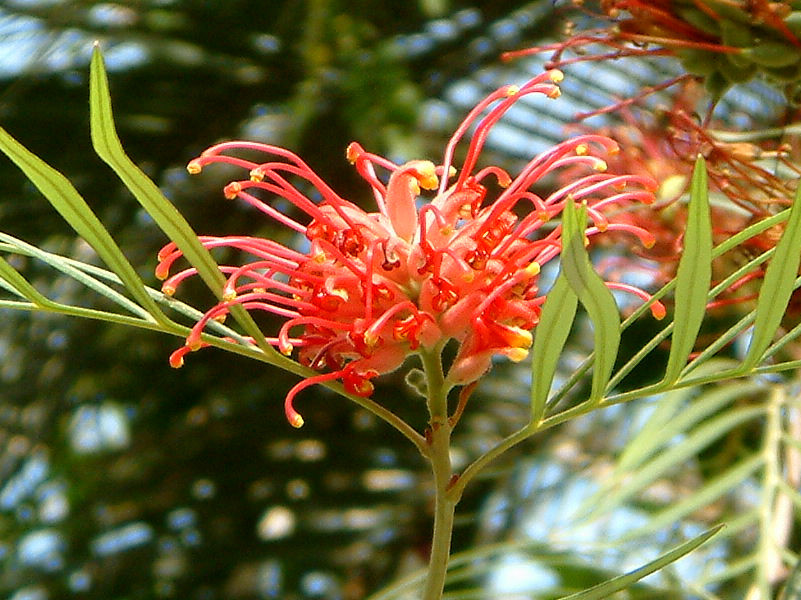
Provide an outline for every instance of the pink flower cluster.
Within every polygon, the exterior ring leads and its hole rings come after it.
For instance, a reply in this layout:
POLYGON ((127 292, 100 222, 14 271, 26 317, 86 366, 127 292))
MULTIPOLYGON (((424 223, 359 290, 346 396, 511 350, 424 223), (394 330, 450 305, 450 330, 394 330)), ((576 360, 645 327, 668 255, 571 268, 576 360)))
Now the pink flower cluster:
MULTIPOLYGON (((291 403, 299 391, 322 381, 340 380, 348 392, 367 397, 373 392, 372 378, 396 369, 414 352, 439 352, 448 340, 456 340, 460 347, 445 377, 449 385, 468 385, 488 370, 496 354, 518 362, 527 355, 544 298, 537 287, 540 267, 561 253, 561 227, 553 221, 570 199, 586 204, 592 222, 585 235, 614 230, 628 231, 650 246, 654 239, 645 229, 611 220, 604 214, 634 202, 652 203, 656 183, 645 175, 609 174, 602 156, 619 151, 613 140, 599 135, 583 135, 568 139, 532 159, 515 178, 497 166, 476 167, 490 130, 520 98, 533 93, 558 98, 561 72, 548 71, 520 86, 504 86, 485 98, 469 113, 448 142, 441 164, 416 159, 399 166, 352 143, 345 155, 372 190, 378 212, 368 212, 337 194, 300 158, 286 149, 258 143, 232 141, 213 146, 187 165, 190 173, 198 173, 206 164, 222 162, 245 168, 250 178, 228 184, 225 195, 248 203, 278 223, 308 238, 307 250, 293 249, 273 240, 242 236, 200 238, 207 248, 227 246, 253 257, 240 266, 220 266, 227 279, 220 302, 208 310, 170 360, 174 367, 182 365, 184 354, 205 345, 200 336, 210 320, 224 317, 235 304, 251 311, 265 311, 285 319, 276 336, 267 340, 288 356, 296 350, 298 361, 322 373, 299 382, 287 395, 285 406, 288 421, 297 428, 304 422, 291 403), (546 195, 532 188, 559 169, 584 170, 568 184, 546 195), (269 197, 283 198, 309 218, 302 222, 286 215, 269 203, 269 197), (457 144, 473 129, 461 169, 453 167, 457 144), (266 155, 263 163, 229 155, 229 151, 256 151, 266 155), (321 195, 318 202, 309 197, 311 187, 321 195)), ((169 275, 181 252, 171 243, 160 252, 157 270, 165 293, 173 294, 182 280, 196 273, 192 268, 169 275)))

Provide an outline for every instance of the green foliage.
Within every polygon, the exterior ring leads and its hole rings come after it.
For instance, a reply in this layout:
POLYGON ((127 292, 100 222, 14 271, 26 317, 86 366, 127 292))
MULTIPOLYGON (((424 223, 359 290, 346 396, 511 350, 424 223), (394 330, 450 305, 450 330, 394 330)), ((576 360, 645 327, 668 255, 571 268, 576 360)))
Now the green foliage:
POLYGON ((707 297, 712 275, 712 228, 709 210, 708 187, 706 168, 703 158, 699 156, 696 162, 691 184, 689 207, 689 214, 684 236, 684 248, 677 272, 675 298, 676 312, 668 362, 665 372, 664 383, 671 384, 677 381, 695 345, 706 311, 707 297))
MULTIPOLYGON (((627 329, 649 309, 643 305, 620 324, 616 303, 592 267, 581 231, 586 215, 571 204, 565 211, 563 265, 545 304, 534 339, 530 404, 524 407, 525 426, 512 433, 492 434, 464 471, 458 492, 480 481, 475 475, 502 453, 513 453, 536 433, 579 446, 588 457, 618 455, 611 463, 598 462, 600 487, 585 498, 575 522, 598 522, 623 509, 646 511, 648 522, 610 541, 611 545, 624 546, 688 523, 709 530, 703 534, 681 530, 661 541, 660 557, 629 573, 620 568, 601 568, 594 559, 575 558, 580 548, 561 552, 554 546, 514 542, 457 553, 451 565, 448 598, 485 598, 488 594, 474 583, 485 580, 508 553, 520 552, 564 575, 550 591, 533 590, 543 598, 601 598, 625 589, 626 598, 690 597, 727 598, 747 594, 768 599, 776 593, 775 582, 790 573, 782 600, 797 598, 798 556, 791 542, 801 511, 797 465, 801 451, 796 383, 765 375, 798 370, 797 357, 785 352, 801 334, 801 324, 777 337, 790 297, 801 282, 797 277, 801 243, 801 204, 748 227, 713 250, 703 160, 698 160, 691 190, 689 218, 677 279, 656 293, 654 298, 676 297, 672 320, 648 339, 639 340, 640 350, 630 357, 618 356, 627 329), (707 303, 740 278, 767 264, 757 307, 730 326, 705 349, 697 344, 707 303), (748 239, 777 224, 785 229, 778 247, 752 258, 710 289, 712 261, 748 239), (708 543, 728 558, 724 567, 684 580, 667 568, 658 583, 636 582, 697 548, 718 531, 719 520, 730 524, 708 543), (655 396, 629 436, 608 435, 609 424, 593 429, 588 423, 622 403, 655 396), (583 324, 575 319, 579 302, 594 328, 594 353, 578 369, 565 371, 559 360, 577 347, 570 334, 583 324), (627 386, 627 377, 637 365, 648 365, 662 380, 647 386, 627 386), (719 356, 753 326, 751 341, 745 360, 719 356), (667 364, 655 363, 652 351, 669 338, 671 343, 667 364), (654 490, 672 480, 670 498, 661 500, 654 490), (594 369, 589 395, 582 382, 588 370, 594 369)), ((13 298, 0 300, 0 308, 76 316, 184 337, 188 322, 199 317, 198 311, 145 285, 109 230, 66 178, 2 131, 0 145, 71 227, 94 248, 107 269, 40 248, 1 233, 0 284, 13 298), (35 259, 90 292, 103 309, 50 298, 39 281, 19 266, 17 259, 35 259)), ((91 135, 97 154, 111 167, 160 228, 180 246, 214 293, 219 293, 220 273, 182 215, 122 149, 112 116, 108 84, 100 53, 96 48, 91 69, 91 135)), ((214 323, 214 332, 204 338, 215 346, 304 374, 308 372, 280 356, 224 340, 242 338, 242 332, 214 323)), ((420 584, 419 573, 374 596, 373 600, 403 597, 420 584)), ((239 314, 244 332, 260 339, 255 324, 239 314)), ((383 408, 368 400, 352 398, 377 414, 383 408)), ((619 413, 617 424, 633 417, 634 405, 619 413)), ((503 468, 490 475, 502 481, 503 468)), ((296 464, 287 477, 298 477, 296 464)), ((357 80, 350 86, 362 90, 357 80)))
POLYGON ((564 247, 562 253, 562 263, 565 275, 578 300, 585 308, 593 325, 596 350, 590 402, 596 403, 600 401, 611 375, 620 344, 620 313, 614 298, 601 279, 594 270, 585 247, 584 233, 586 220, 586 208, 577 209, 571 198, 565 208, 563 222, 564 247))
MULTIPOLYGON (((201 243, 197 235, 179 212, 164 196, 158 188, 128 157, 123 150, 114 124, 107 78, 100 49, 96 44, 93 52, 90 70, 90 118, 93 147, 97 153, 115 172, 170 240, 175 242, 207 285, 218 298, 222 297, 223 276, 211 255, 201 243)), ((288 366, 289 362, 265 342, 263 335, 246 311, 240 307, 232 307, 231 312, 271 362, 288 366)), ((88 241, 93 244, 94 239, 89 236, 88 241)))
POLYGON ((656 559, 631 572, 612 579, 587 590, 565 597, 564 600, 598 600, 609 597, 613 593, 630 588, 636 582, 648 575, 674 562, 695 549, 719 532, 724 525, 720 525, 694 538, 656 559))
POLYGON ((168 322, 154 302, 143 290, 143 283, 103 225, 71 184, 64 176, 35 156, 0 128, 0 148, 26 175, 81 237, 89 242, 103 260, 119 275, 134 298, 155 320, 163 324, 168 322))
POLYGON ((801 187, 799 187, 784 232, 775 249, 775 253, 766 271, 757 306, 752 337, 747 354, 743 362, 743 369, 752 368, 764 359, 764 353, 772 341, 785 313, 792 293, 801 283, 801 279, 796 280, 801 259, 801 187))
POLYGON ((535 334, 532 352, 532 386, 531 390, 532 410, 531 421, 537 423, 542 419, 556 370, 575 318, 578 301, 578 297, 569 284, 563 270, 559 275, 547 296, 535 334))

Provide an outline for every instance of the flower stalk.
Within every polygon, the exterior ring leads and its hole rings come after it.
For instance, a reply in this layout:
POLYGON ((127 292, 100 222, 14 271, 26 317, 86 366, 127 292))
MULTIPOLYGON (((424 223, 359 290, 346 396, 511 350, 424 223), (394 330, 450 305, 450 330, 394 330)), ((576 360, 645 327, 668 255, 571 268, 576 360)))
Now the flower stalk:
POLYGON ((452 427, 448 414, 447 396, 449 388, 444 378, 440 351, 436 348, 434 352, 421 354, 421 358, 427 382, 427 403, 430 416, 429 427, 426 437, 428 445, 428 456, 433 474, 435 495, 434 523, 428 571, 422 596, 423 600, 437 600, 442 597, 450 551, 455 511, 457 501, 447 493, 454 479, 450 457, 450 446, 452 427))
POLYGON ((449 454, 450 446, 450 426, 446 423, 441 427, 432 430, 431 439, 431 462, 436 490, 433 533, 428 572, 426 578, 424 591, 422 596, 423 600, 437 600, 442 597, 450 552, 456 502, 447 495, 448 486, 452 478, 449 454))

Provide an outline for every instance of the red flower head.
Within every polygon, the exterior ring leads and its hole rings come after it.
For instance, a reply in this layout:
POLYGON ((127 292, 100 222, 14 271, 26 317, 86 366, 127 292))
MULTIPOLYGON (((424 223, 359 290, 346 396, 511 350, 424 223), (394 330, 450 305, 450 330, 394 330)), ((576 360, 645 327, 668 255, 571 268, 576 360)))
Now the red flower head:
MULTIPOLYGON (((292 249, 273 240, 241 236, 200 238, 206 247, 230 246, 254 257, 241 266, 220 266, 227 277, 222 301, 208 310, 170 361, 179 367, 186 352, 202 347, 201 333, 209 320, 225 316, 233 305, 271 313, 286 319, 271 343, 287 356, 297 350, 299 362, 323 373, 299 382, 287 395, 285 406, 290 424, 299 427, 304 422, 291 404, 297 392, 321 381, 338 380, 353 394, 369 396, 373 389, 371 378, 397 369, 412 352, 439 352, 448 340, 457 340, 460 348, 445 377, 449 385, 468 385, 488 370, 495 354, 519 361, 527 355, 544 298, 538 291, 539 267, 561 253, 561 227, 551 221, 571 199, 586 203, 593 222, 586 235, 614 229, 629 231, 649 245, 653 237, 642 228, 610 222, 603 214, 606 208, 653 200, 654 180, 641 175, 609 175, 601 155, 617 153, 618 147, 610 138, 585 134, 565 141, 533 158, 514 179, 498 166, 475 169, 489 131, 520 98, 533 93, 558 98, 561 72, 550 70, 521 86, 503 86, 479 103, 466 117, 447 144, 442 164, 417 159, 399 166, 352 143, 347 150, 347 158, 372 189, 378 212, 368 212, 337 194, 290 150, 246 141, 214 145, 188 164, 189 171, 196 174, 208 163, 221 162, 245 168, 250 179, 231 183, 224 189, 227 197, 240 199, 308 239, 307 250, 292 249), (580 167, 572 182, 545 196, 531 189, 557 170, 580 167), (308 216, 308 222, 295 221, 258 196, 282 197, 308 216), (461 169, 453 168, 455 149, 470 128, 474 128, 461 169), (268 156, 261 164, 226 154, 230 150, 259 151, 268 156), (314 202, 304 190, 314 187, 322 198, 314 202), (422 199, 423 190, 431 191, 431 198, 422 199)), ((188 269, 168 277, 173 262, 182 255, 172 243, 162 250, 156 274, 164 278, 164 293, 171 293, 194 270, 188 269)))
MULTIPOLYGON (((801 73, 801 11, 788 0, 600 0, 600 17, 607 17, 608 25, 586 30, 574 31, 572 21, 568 21, 567 39, 534 48, 507 53, 507 58, 548 51, 553 52, 549 67, 563 67, 573 62, 615 59, 628 56, 674 56, 679 59, 687 73, 702 78, 716 102, 732 84, 750 81, 758 72, 783 89, 788 98, 795 103, 800 90, 798 85, 801 73), (562 58, 566 50, 576 50, 577 57, 562 58)), ((641 95, 646 95, 673 84, 678 79, 672 79, 654 88, 644 88, 641 95)), ((583 0, 574 0, 569 4, 590 13, 583 0)))

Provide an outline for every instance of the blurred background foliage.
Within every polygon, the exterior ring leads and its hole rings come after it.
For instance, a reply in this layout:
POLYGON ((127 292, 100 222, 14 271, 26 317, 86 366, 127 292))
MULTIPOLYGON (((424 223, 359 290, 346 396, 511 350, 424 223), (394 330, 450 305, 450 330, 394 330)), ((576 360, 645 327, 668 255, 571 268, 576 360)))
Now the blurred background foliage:
MULTIPOLYGON (((183 370, 170 370, 166 357, 181 341, 97 323, 5 311, 0 314, 0 593, 14 600, 176 598, 195 600, 277 598, 357 599, 425 563, 431 523, 427 466, 406 442, 366 413, 319 388, 302 396, 305 429, 291 430, 279 406, 294 377, 210 349, 192 356, 183 370)), ((344 159, 344 149, 351 140, 397 161, 438 157, 452 127, 486 88, 523 80, 542 66, 536 58, 502 66, 498 54, 552 37, 562 16, 549 1, 234 0, 1 0, 0 5, 0 121, 5 129, 76 184, 150 285, 156 252, 166 240, 89 147, 87 64, 94 39, 104 47, 120 137, 128 152, 201 233, 271 235, 267 222, 222 198, 223 170, 190 179, 183 166, 207 146, 222 139, 245 138, 291 147, 346 198, 371 200, 344 159)), ((639 565, 739 508, 721 501, 712 511, 614 548, 603 542, 635 528, 699 482, 722 471, 716 466, 759 446, 762 424, 745 420, 720 429, 698 456, 678 457, 643 498, 636 491, 605 514, 602 524, 577 528, 568 513, 587 513, 585 504, 613 471, 613 457, 653 414, 652 402, 608 410, 537 438, 494 466, 460 504, 455 550, 502 541, 508 543, 479 569, 467 560, 457 573, 479 599, 500 591, 511 597, 559 597, 639 565), (669 468, 680 469, 682 477, 671 480, 669 468)), ((610 92, 638 86, 638 77, 616 65, 580 71, 565 83, 566 101, 549 109, 527 108, 492 149, 509 165, 557 136, 578 109, 604 106, 610 92)), ((499 364, 474 396, 458 433, 455 463, 477 455, 528 419, 527 367, 499 364)), ((0 228, 48 250, 91 262, 97 260, 14 167, 0 162, 0 228)), ((726 550, 719 546, 690 565, 630 591, 628 598, 684 598, 679 580, 720 575, 726 550)), ((33 263, 23 266, 40 291, 59 300, 87 306, 99 301, 73 282, 33 263)), ((752 87, 730 109, 730 119, 769 120, 784 110, 780 94, 752 87)), ((395 375, 384 378, 376 397, 423 429, 423 404, 395 375)), ((589 351, 586 332, 579 327, 563 367, 569 373, 589 351)), ((626 338, 633 351, 655 332, 638 330, 626 338)), ((731 397, 746 405, 760 394, 757 389, 731 397)), ((647 74, 670 73, 671 66, 658 62, 647 74)), ((675 413, 693 396, 674 397, 675 413)))

